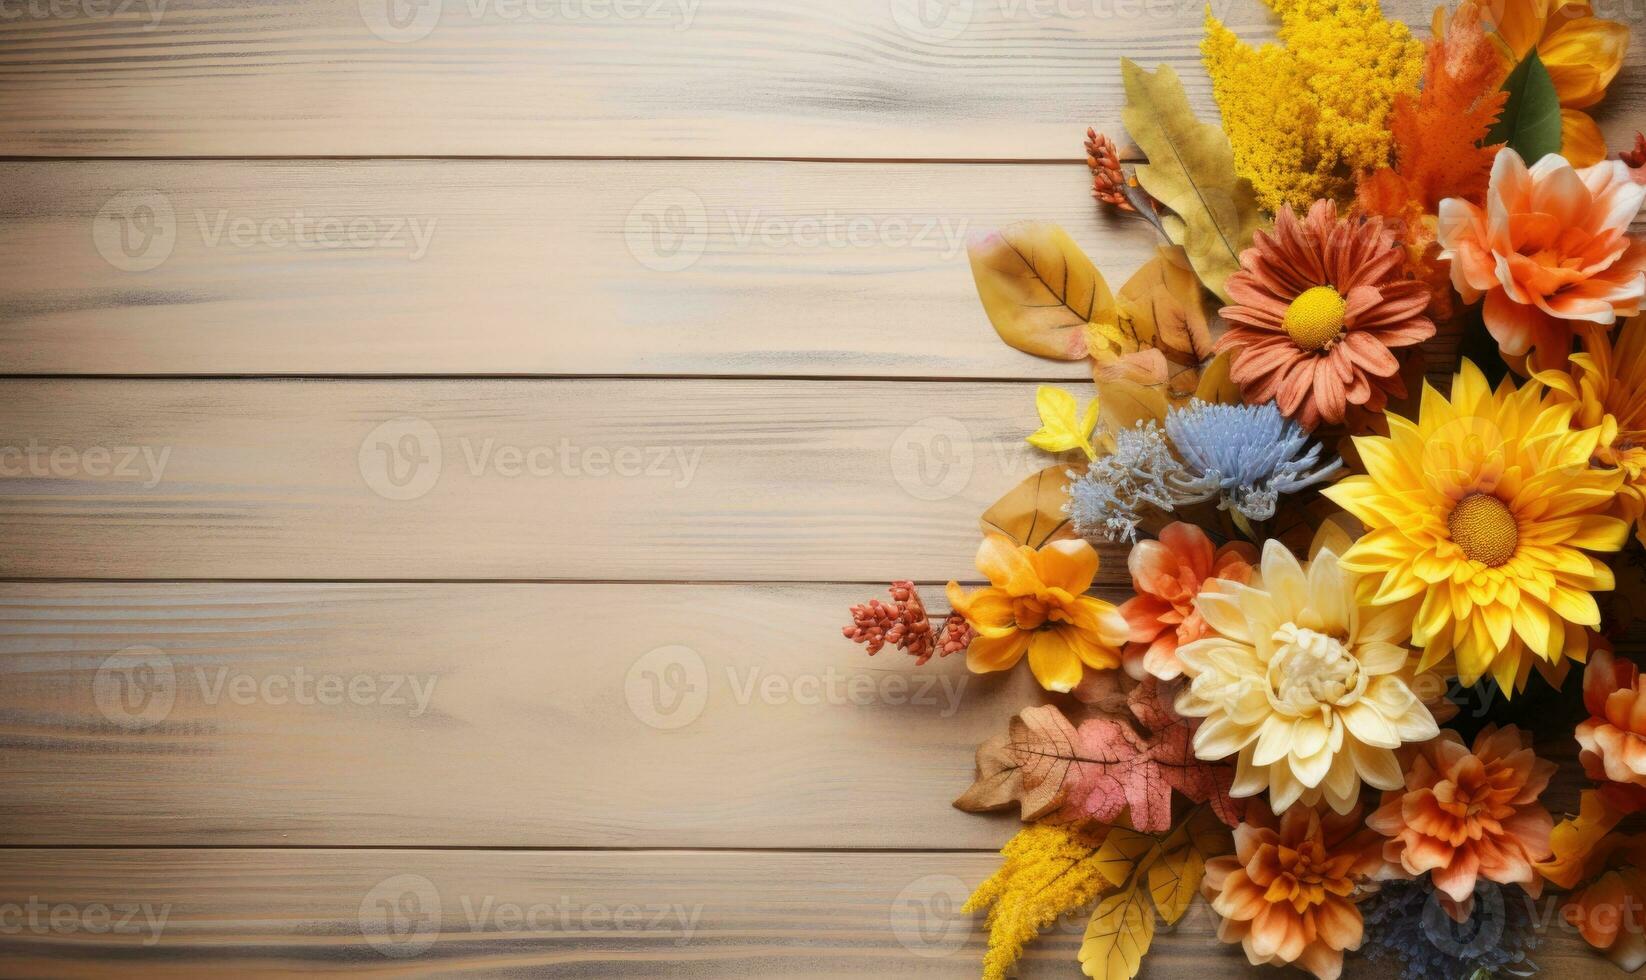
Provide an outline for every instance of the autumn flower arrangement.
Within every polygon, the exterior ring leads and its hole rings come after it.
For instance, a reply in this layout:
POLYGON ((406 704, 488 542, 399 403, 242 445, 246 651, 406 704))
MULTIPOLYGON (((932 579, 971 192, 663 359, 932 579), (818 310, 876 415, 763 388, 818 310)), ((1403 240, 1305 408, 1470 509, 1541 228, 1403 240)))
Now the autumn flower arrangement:
POLYGON ((1013 810, 1025 824, 966 906, 989 931, 983 976, 1005 978, 1041 931, 1074 913, 1087 921, 1077 965, 1089 977, 1135 978, 1155 937, 1199 903, 1251 964, 1295 967, 1326 980, 1390 959, 1406 978, 1479 978, 1535 972, 1544 901, 1595 951, 1630 972, 1646 960, 1646 756, 1646 681, 1620 641, 1646 590, 1646 241, 1630 233, 1646 199, 1646 136, 1614 150, 1590 113, 1620 72, 1629 32, 1577 0, 1463 0, 1418 27, 1385 18, 1376 0, 1266 0, 1278 19, 1278 42, 1253 46, 1209 14, 1201 51, 1218 112, 1199 119, 1175 71, 1122 62, 1128 149, 1095 129, 1085 133, 1093 195, 1115 230, 1158 237, 1153 256, 1117 291, 1061 227, 1028 220, 973 239, 969 261, 987 317, 1006 344, 1041 357, 1089 363, 1094 392, 1042 386, 1034 400, 1041 427, 1026 436, 1045 463, 985 514, 971 587, 948 584, 948 619, 931 620, 913 582, 854 609, 845 633, 873 653, 890 643, 925 661, 958 653, 974 673, 1028 670, 1045 697, 1011 707, 1001 733, 977 748, 975 782, 954 801, 964 811, 1013 810), (1550 799, 1559 758, 1582 797, 1550 799))

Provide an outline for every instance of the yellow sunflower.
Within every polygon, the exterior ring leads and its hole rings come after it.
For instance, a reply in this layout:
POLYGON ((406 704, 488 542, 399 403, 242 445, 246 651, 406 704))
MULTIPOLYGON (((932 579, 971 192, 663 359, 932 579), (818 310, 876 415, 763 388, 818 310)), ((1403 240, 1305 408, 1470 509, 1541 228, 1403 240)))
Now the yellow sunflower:
POLYGON ((1573 426, 1580 428, 1598 427, 1602 432, 1595 462, 1623 470, 1624 484, 1618 500, 1618 513, 1635 526, 1636 536, 1646 545, 1646 540, 1646 446, 1646 316, 1638 316, 1625 323, 1615 343, 1603 328, 1583 332, 1584 352, 1570 357, 1570 370, 1539 372, 1535 378, 1551 388, 1557 400, 1573 403, 1573 426))
POLYGON ((1450 401, 1426 384, 1417 424, 1390 414, 1390 436, 1354 439, 1367 474, 1346 479, 1322 492, 1368 526, 1368 532, 1342 557, 1345 568, 1364 574, 1375 605, 1414 603, 1413 643, 1423 649, 1420 672, 1454 655, 1458 677, 1468 685, 1490 672, 1506 695, 1524 686, 1535 655, 1553 673, 1565 659, 1586 660, 1590 628, 1600 625, 1600 612, 1591 591, 1614 589, 1612 570, 1587 552, 1616 552, 1627 538, 1628 523, 1609 514, 1622 483, 1621 471, 1596 469, 1591 463, 1602 434, 1600 427, 1572 429, 1573 407, 1552 397, 1534 380, 1517 390, 1508 379, 1493 392, 1479 369, 1466 360, 1454 383, 1450 401))

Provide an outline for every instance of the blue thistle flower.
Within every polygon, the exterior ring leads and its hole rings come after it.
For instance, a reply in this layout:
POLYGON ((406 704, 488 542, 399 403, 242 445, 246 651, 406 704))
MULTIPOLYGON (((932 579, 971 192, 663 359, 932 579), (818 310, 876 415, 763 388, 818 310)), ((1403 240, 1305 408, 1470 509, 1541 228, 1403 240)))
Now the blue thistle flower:
POLYGON ((1232 509, 1251 522, 1273 518, 1280 497, 1328 480, 1343 467, 1340 459, 1321 464, 1322 447, 1312 446, 1300 424, 1285 419, 1275 405, 1212 405, 1196 400, 1185 407, 1169 409, 1164 427, 1150 420, 1116 434, 1114 451, 1098 459, 1067 488, 1071 497, 1066 509, 1078 533, 1093 540, 1133 541, 1144 515, 1156 510, 1171 512, 1181 507, 1217 499, 1220 509, 1232 509))
POLYGON ((1308 435, 1298 423, 1284 418, 1275 404, 1249 405, 1208 404, 1197 400, 1185 408, 1169 410, 1165 423, 1166 434, 1190 478, 1185 489, 1202 501, 1221 495, 1220 509, 1234 509, 1251 521, 1273 518, 1280 495, 1293 493, 1326 480, 1342 469, 1341 459, 1319 466, 1322 447, 1309 444, 1308 435))

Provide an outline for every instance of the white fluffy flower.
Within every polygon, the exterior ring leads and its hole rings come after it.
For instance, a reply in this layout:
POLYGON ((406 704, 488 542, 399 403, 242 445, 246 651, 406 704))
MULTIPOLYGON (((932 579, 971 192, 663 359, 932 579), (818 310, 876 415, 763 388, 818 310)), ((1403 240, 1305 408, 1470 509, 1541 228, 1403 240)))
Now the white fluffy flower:
POLYGON ((1409 686, 1409 619, 1399 608, 1361 607, 1356 600, 1356 576, 1341 568, 1337 552, 1323 547, 1305 569, 1284 545, 1271 539, 1263 549, 1260 581, 1250 585, 1224 583, 1197 598, 1197 607, 1215 635, 1180 647, 1177 654, 1191 682, 1178 698, 1178 712, 1205 719, 1193 742, 1198 758, 1217 761, 1238 754, 1233 796, 1253 796, 1268 788, 1276 814, 1299 801, 1312 806, 1323 797, 1337 813, 1348 813, 1358 800, 1361 780, 1382 791, 1405 785, 1394 750, 1404 743, 1425 741, 1439 734, 1434 717, 1409 686))

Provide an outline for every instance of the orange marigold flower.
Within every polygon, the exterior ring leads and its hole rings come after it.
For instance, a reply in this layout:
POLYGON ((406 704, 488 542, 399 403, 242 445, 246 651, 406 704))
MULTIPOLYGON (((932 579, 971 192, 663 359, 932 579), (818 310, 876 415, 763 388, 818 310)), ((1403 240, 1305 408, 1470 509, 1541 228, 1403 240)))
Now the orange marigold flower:
POLYGON ((1233 325, 1217 342, 1216 351, 1234 351, 1231 376, 1251 403, 1275 400, 1282 413, 1311 429, 1323 421, 1341 423, 1350 404, 1381 413, 1389 397, 1404 398, 1406 390, 1393 349, 1415 345, 1435 335, 1435 325, 1423 314, 1431 299, 1427 286, 1404 275, 1405 254, 1379 217, 1339 219, 1335 202, 1321 199, 1300 221, 1287 206, 1277 211, 1274 233, 1256 232, 1253 246, 1241 253, 1241 269, 1226 281, 1233 304, 1220 311, 1233 325))
POLYGON ((1085 668, 1108 669, 1122 664, 1120 649, 1130 635, 1128 624, 1111 603, 1084 594, 1091 586, 1099 567, 1099 556, 1090 544, 1080 539, 1053 541, 1038 550, 1016 544, 1003 534, 993 533, 986 536, 977 553, 977 567, 992 584, 969 595, 954 581, 948 584, 948 596, 955 611, 961 613, 977 634, 967 650, 968 667, 978 673, 1011 669, 1027 653, 1032 673, 1046 690, 1068 692, 1081 682, 1085 668))
POLYGON ((1456 733, 1449 730, 1415 750, 1408 768, 1405 788, 1384 793, 1383 805, 1367 819, 1366 824, 1389 839, 1383 857, 1412 876, 1430 873, 1437 891, 1456 903, 1449 911, 1460 921, 1467 918, 1478 877, 1500 884, 1519 884, 1534 897, 1541 892, 1541 881, 1532 864, 1550 857, 1551 814, 1538 801, 1557 765, 1534 756, 1530 735, 1511 725, 1499 730, 1494 724, 1481 731, 1470 750, 1456 733))
POLYGON ((1203 530, 1191 524, 1175 522, 1162 529, 1158 540, 1142 540, 1131 549, 1128 564, 1136 596, 1118 607, 1130 626, 1130 641, 1124 650, 1126 672, 1138 680, 1149 674, 1164 680, 1176 679, 1183 671, 1176 655, 1178 646, 1203 638, 1209 630, 1194 601, 1210 579, 1246 584, 1252 580, 1258 555, 1253 545, 1235 541, 1217 549, 1203 530))
POLYGON ((1576 728, 1576 737, 1581 747, 1580 760, 1587 776, 1601 784, 1600 791, 1613 806, 1631 812, 1646 809, 1646 692, 1635 664, 1602 648, 1591 656, 1583 677, 1583 699, 1591 717, 1576 728))
POLYGON ((1494 159, 1485 207, 1457 198, 1447 198, 1439 206, 1437 234, 1443 259, 1450 260, 1452 283, 1465 302, 1472 303, 1484 296, 1484 323, 1507 357, 1520 357, 1535 349, 1539 369, 1564 367, 1578 327, 1609 326, 1621 317, 1639 313, 1646 294, 1646 243, 1628 236, 1630 225, 1646 200, 1646 186, 1632 180, 1627 164, 1614 159, 1577 170, 1562 157, 1550 154, 1529 168, 1513 149, 1503 148, 1494 159))
POLYGON ((1344 950, 1358 949, 1363 939, 1363 918, 1355 903, 1362 884, 1384 871, 1380 838, 1362 825, 1359 806, 1344 816, 1295 805, 1277 820, 1260 801, 1249 804, 1246 821, 1234 830, 1236 853, 1207 862, 1201 892, 1222 919, 1218 937, 1226 943, 1241 943, 1252 965, 1297 965, 1323 980, 1336 980, 1342 972, 1344 950))

